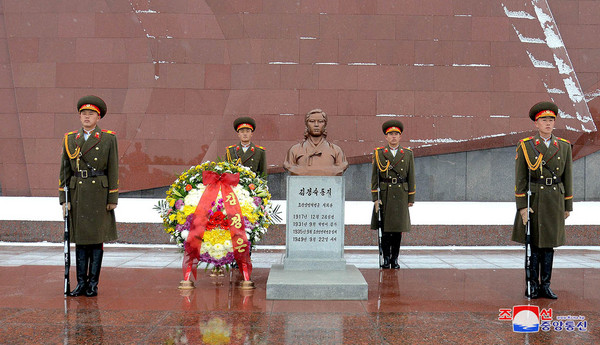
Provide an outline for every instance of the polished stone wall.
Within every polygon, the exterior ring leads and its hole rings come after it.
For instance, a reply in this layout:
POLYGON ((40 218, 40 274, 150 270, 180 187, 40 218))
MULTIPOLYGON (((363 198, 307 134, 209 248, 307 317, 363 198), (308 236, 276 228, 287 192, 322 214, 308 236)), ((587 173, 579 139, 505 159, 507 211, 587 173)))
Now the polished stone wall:
MULTIPOLYGON (((484 150, 480 150, 421 157, 415 158, 416 191, 416 201, 514 201, 514 167, 515 147, 505 147, 484 150)), ((600 185, 597 180, 600 169, 600 153, 595 153, 575 161, 573 165, 574 181, 574 201, 600 201, 600 185)), ((371 200, 370 188, 371 176, 371 163, 364 163, 350 166, 345 175, 346 201, 371 200)), ((269 185, 274 199, 280 200, 285 199, 285 173, 269 175, 269 185)))
MULTIPOLYGON (((304 116, 311 108, 322 108, 329 114, 329 139, 342 147, 354 167, 347 174, 356 186, 367 183, 365 169, 357 166, 369 162, 373 148, 382 145, 381 124, 392 117, 405 122, 402 145, 414 148, 416 157, 450 154, 447 158, 430 158, 431 177, 420 183, 424 199, 485 199, 487 195, 505 193, 501 176, 486 177, 500 164, 498 160, 489 160, 488 168, 466 175, 460 170, 469 169, 474 161, 487 159, 467 152, 511 146, 534 128, 526 114, 533 103, 551 99, 560 106, 557 134, 572 141, 577 160, 600 150, 597 124, 600 119, 600 2, 581 0, 497 0, 423 1, 401 0, 356 1, 328 0, 172 0, 168 1, 92 0, 0 0, 0 187, 4 196, 54 196, 57 192, 58 163, 63 134, 79 127, 75 107, 78 97, 94 93, 107 100, 108 113, 99 126, 118 132, 120 161, 120 190, 124 192, 152 190, 172 183, 174 176, 192 165, 224 157, 225 147, 238 141, 230 123, 238 116, 253 116, 258 122, 253 141, 266 148, 270 175, 280 173, 286 151, 302 138, 304 116), (488 183, 490 191, 477 186, 488 183)), ((584 192, 587 198, 597 198, 598 191, 590 174, 584 192)), ((348 197, 357 200, 367 197, 358 189, 348 197)), ((597 171, 595 162, 586 162, 586 173, 597 171)))
MULTIPOLYGON (((514 167, 515 147, 497 148, 421 157, 415 158, 415 170, 417 190, 416 201, 514 201, 514 167)), ((575 161, 573 165, 574 183, 574 201, 600 201, 600 184, 598 180, 600 169, 600 152, 596 152, 575 161)), ((351 164, 344 175, 347 201, 360 201, 371 200, 370 188, 372 168, 371 163, 351 164)), ((268 184, 274 200, 286 200, 286 180, 287 173, 276 173, 268 176, 268 184)), ((166 187, 125 193, 120 197, 138 197, 161 198, 165 196, 166 187)))

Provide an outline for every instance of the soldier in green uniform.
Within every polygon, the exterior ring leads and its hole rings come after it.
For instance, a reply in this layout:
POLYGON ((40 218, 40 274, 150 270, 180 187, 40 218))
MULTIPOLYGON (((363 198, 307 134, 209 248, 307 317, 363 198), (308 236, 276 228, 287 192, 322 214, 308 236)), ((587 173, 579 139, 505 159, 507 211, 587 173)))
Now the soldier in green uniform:
POLYGON ((530 214, 531 252, 529 272, 529 282, 533 292, 526 291, 526 297, 534 298, 543 297, 554 299, 558 298, 550 288, 554 248, 563 245, 565 241, 565 220, 573 209, 572 162, 572 151, 571 144, 566 140, 552 135, 558 108, 553 102, 541 102, 534 105, 530 110, 529 115, 538 131, 537 135, 520 140, 516 150, 515 179, 515 194, 517 210, 511 240, 525 244, 526 236, 527 212, 527 192, 531 189, 530 203, 530 214))
POLYGON ((81 98, 76 105, 82 126, 79 130, 65 134, 63 146, 59 180, 59 199, 64 211, 70 209, 70 240, 76 244, 76 257, 77 287, 68 294, 74 296, 85 295, 89 297, 97 296, 99 278, 103 254, 103 243, 117 239, 116 225, 114 211, 118 201, 118 160, 117 139, 114 132, 100 129, 96 124, 105 116, 107 109, 105 102, 98 97, 89 95, 81 98), (65 203, 64 186, 68 186, 69 202, 65 203))
POLYGON ((402 232, 409 232, 411 225, 410 220, 409 207, 413 206, 415 198, 415 188, 414 161, 413 152, 408 148, 400 146, 400 141, 404 128, 402 122, 395 120, 385 121, 382 127, 388 146, 376 148, 373 154, 371 190, 374 203, 374 210, 371 225, 372 230, 378 228, 378 218, 377 213, 381 211, 381 223, 382 233, 380 246, 383 256, 382 268, 399 268, 397 260, 399 254, 402 232))
POLYGON ((265 148, 257 145, 251 142, 251 138, 256 126, 254 119, 247 117, 239 117, 233 123, 234 129, 238 134, 240 141, 237 145, 231 145, 226 148, 226 157, 227 161, 249 167, 254 172, 262 176, 267 176, 266 152, 265 148))

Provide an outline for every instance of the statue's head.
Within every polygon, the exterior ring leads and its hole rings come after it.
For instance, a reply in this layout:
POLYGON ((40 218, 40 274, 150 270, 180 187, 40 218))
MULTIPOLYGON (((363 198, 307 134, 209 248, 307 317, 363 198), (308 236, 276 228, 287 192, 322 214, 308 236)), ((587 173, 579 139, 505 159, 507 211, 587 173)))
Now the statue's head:
POLYGON ((305 126, 306 126, 304 135, 306 139, 310 136, 314 137, 327 136, 326 125, 327 127, 327 115, 323 110, 319 109, 313 109, 306 114, 305 121, 305 126))

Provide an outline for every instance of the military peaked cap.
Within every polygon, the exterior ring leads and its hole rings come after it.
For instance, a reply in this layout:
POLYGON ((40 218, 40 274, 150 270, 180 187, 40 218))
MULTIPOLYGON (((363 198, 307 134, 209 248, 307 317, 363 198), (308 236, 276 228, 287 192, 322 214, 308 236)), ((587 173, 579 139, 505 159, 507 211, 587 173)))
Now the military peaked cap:
POLYGON ((551 102, 546 101, 540 102, 536 104, 531 108, 529 112, 529 116, 533 122, 540 118, 545 117, 551 117, 556 118, 558 113, 558 109, 557 105, 551 102))
POLYGON ((397 132, 402 133, 404 129, 402 122, 401 122, 397 120, 389 120, 385 122, 384 122, 382 126, 382 130, 384 134, 386 134, 392 132, 397 132))
POLYGON ((235 119, 233 123, 233 126, 236 132, 243 128, 247 128, 251 129, 252 133, 255 130, 256 126, 255 120, 250 117, 240 117, 236 119, 235 119))
POLYGON ((96 111, 103 119, 107 111, 107 107, 105 102, 100 98, 96 96, 92 95, 81 97, 77 103, 77 108, 78 112, 87 109, 96 111))

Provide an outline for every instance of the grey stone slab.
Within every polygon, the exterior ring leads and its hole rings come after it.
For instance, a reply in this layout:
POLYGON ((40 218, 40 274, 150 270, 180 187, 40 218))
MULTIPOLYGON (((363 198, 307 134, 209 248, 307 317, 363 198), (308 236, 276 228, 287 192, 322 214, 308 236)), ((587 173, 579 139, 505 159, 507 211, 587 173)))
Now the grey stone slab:
POLYGON ((415 158, 415 173, 417 189, 416 200, 421 201, 429 200, 444 201, 457 200, 462 201, 466 200, 466 187, 467 175, 466 152, 457 153, 434 156, 420 157, 415 158))
POLYGON ((276 174, 269 174, 267 178, 268 187, 271 194, 273 200, 285 200, 287 197, 286 193, 287 177, 290 173, 278 173, 276 174))
POLYGON ((286 255, 283 266, 287 269, 300 270, 345 270, 344 247, 344 193, 345 189, 344 178, 340 176, 289 176, 287 182, 286 255))
POLYGON ((514 201, 514 177, 515 147, 502 148, 467 152, 466 196, 466 200, 473 201, 514 201))
MULTIPOLYGON (((589 155, 584 158, 585 162, 585 193, 584 197, 578 197, 576 193, 574 196, 575 200, 596 201, 600 200, 600 183, 598 183, 600 171, 600 151, 596 152, 596 153, 589 155)), ((574 182, 576 189, 575 191, 577 192, 577 184, 581 183, 581 178, 575 179, 574 175, 574 182)), ((575 161, 574 164, 575 165, 580 161, 575 161)))
POLYGON ((302 259, 286 258, 284 261, 284 265, 286 270, 327 270, 325 271, 334 270, 344 270, 346 267, 346 259, 326 259, 328 258, 320 259, 316 258, 308 259, 302 259))
MULTIPOLYGON (((506 147, 421 157, 415 157, 415 170, 417 190, 416 201, 514 201, 514 161, 516 141, 513 145, 506 147)), ((574 201, 600 201, 600 184, 597 183, 600 170, 600 151, 577 160, 573 162, 574 201)), ((346 201, 371 201, 370 189, 371 169, 371 163, 350 165, 345 174, 346 201)), ((286 199, 286 181, 287 173, 270 174, 268 180, 273 199, 280 200, 286 199)))
POLYGON ((359 164, 357 165, 350 165, 344 174, 345 186, 345 201, 358 201, 371 200, 371 180, 372 168, 371 164, 359 164))
POLYGON ((358 269, 352 265, 347 265, 345 270, 326 271, 322 270, 315 271, 305 270, 301 271, 284 269, 283 265, 273 265, 270 271, 266 287, 266 298, 273 300, 367 300, 368 294, 368 284, 358 269))
MULTIPOLYGON (((588 160, 589 156, 573 162, 572 170, 573 178, 573 197, 574 201, 582 201, 586 200, 587 189, 586 172, 586 163, 588 160)), ((597 187, 597 179, 593 182, 597 187)), ((596 186, 589 185, 592 189, 596 186)))

